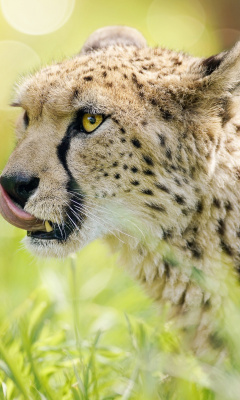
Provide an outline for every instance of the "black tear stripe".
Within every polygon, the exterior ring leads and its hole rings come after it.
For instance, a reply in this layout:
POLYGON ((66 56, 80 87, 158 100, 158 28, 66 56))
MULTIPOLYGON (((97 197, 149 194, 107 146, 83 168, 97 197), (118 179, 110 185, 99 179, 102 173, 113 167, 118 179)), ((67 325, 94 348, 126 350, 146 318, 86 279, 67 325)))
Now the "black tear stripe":
POLYGON ((60 161, 67 173, 69 177, 69 179, 74 179, 68 167, 67 162, 66 160, 68 151, 69 151, 71 138, 72 137, 71 132, 71 125, 70 125, 67 130, 65 135, 58 146, 57 147, 57 155, 60 161))
POLYGON ((69 206, 66 207, 66 212, 67 220, 63 223, 64 227, 62 235, 62 240, 66 240, 68 237, 75 229, 80 228, 86 216, 78 208, 82 209, 84 201, 83 200, 84 195, 81 189, 72 174, 68 166, 67 161, 67 156, 70 146, 71 140, 73 136, 71 133, 72 129, 72 124, 70 124, 67 130, 65 135, 60 143, 57 147, 57 155, 60 162, 63 166, 68 176, 68 181, 66 187, 69 194, 70 200, 69 206), (77 193, 73 196, 72 192, 77 193))

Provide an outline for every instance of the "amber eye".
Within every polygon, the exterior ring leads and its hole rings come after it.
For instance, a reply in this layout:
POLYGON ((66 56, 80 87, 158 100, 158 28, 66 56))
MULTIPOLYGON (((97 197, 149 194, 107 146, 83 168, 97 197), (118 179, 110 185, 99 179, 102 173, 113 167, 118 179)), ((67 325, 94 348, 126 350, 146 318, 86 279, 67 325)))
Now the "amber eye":
POLYGON ((86 133, 90 133, 94 131, 103 121, 103 115, 97 114, 93 114, 85 113, 82 118, 82 124, 83 128, 86 133))

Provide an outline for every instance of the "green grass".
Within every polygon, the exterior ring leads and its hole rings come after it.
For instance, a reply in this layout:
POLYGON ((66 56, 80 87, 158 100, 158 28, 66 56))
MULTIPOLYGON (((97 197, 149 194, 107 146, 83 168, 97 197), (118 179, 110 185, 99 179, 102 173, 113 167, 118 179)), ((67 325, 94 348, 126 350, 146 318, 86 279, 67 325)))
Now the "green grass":
POLYGON ((81 251, 76 258, 72 257, 64 261, 50 260, 46 261, 36 260, 24 250, 17 249, 21 236, 21 232, 1 221, 5 235, 1 239, 0 307, 0 399, 38 399, 57 400, 61 399, 102 400, 120 399, 129 400, 238 400, 240 391, 240 348, 239 339, 240 313, 239 288, 231 282, 228 300, 221 311, 221 315, 216 316, 221 334, 228 346, 228 354, 221 358, 217 362, 205 362, 181 347, 181 337, 178 331, 165 317, 168 306, 164 307, 160 314, 138 285, 134 283, 122 269, 116 266, 116 257, 109 254, 107 249, 101 243, 96 242, 81 251))
MULTIPOLYGON (((78 254, 77 258, 63 261, 49 260, 36 260, 19 245, 24 233, 0 219, 0 400, 32 399, 63 400, 73 399, 92 400, 240 400, 240 301, 239 288, 231 283, 227 285, 227 300, 216 320, 219 326, 220 335, 227 345, 228 353, 219 357, 218 361, 204 361, 190 352, 182 349, 180 332, 165 318, 168 304, 159 313, 137 284, 121 269, 116 265, 116 256, 109 255, 108 250, 99 242, 93 243, 78 254)), ((167 15, 177 14, 172 2, 153 2, 149 0, 100 1, 92 0, 88 1, 76 1, 75 11, 69 21, 59 30, 48 35, 33 36, 24 34, 11 27, 0 12, 0 40, 20 42, 31 47, 39 56, 43 65, 63 57, 77 53, 89 34, 96 29, 105 25, 126 24, 140 29, 151 45, 160 44, 177 48, 176 38, 181 48, 199 55, 210 55, 222 50, 216 28, 218 17, 205 9, 206 19, 205 31, 197 43, 190 47, 186 46, 183 38, 184 30, 173 29, 171 24, 151 26, 151 19, 155 17, 155 8, 150 5, 157 5, 161 16, 167 10, 167 15)), ((0 134, 0 161, 3 168, 14 145, 13 128, 15 118, 19 110, 0 110, 1 121, 0 134)), ((181 1, 178 13, 199 18, 199 4, 190 1, 181 1)), ((11 102, 12 95, 7 83, 16 79, 9 63, 9 68, 5 68, 1 81, 2 94, 10 93, 6 101, 11 102)), ((19 53, 16 63, 18 74, 31 72, 31 66, 25 66, 25 58, 19 53)), ((202 279, 196 268, 193 272, 195 279, 202 279)))

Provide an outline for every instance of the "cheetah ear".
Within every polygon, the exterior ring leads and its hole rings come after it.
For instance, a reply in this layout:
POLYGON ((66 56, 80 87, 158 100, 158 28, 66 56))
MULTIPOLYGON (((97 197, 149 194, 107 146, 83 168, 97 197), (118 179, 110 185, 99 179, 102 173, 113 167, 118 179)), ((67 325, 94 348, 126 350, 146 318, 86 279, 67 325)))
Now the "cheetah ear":
POLYGON ((106 48, 113 45, 136 46, 138 48, 142 48, 147 47, 147 43, 145 39, 140 32, 133 28, 128 27, 124 26, 110 26, 101 28, 92 33, 85 43, 81 50, 80 55, 82 55, 102 48, 106 48))
POLYGON ((230 51, 224 52, 201 61, 201 72, 204 76, 203 81, 205 89, 214 90, 214 93, 221 93, 224 91, 234 92, 235 90, 239 89, 240 85, 240 40, 230 51))

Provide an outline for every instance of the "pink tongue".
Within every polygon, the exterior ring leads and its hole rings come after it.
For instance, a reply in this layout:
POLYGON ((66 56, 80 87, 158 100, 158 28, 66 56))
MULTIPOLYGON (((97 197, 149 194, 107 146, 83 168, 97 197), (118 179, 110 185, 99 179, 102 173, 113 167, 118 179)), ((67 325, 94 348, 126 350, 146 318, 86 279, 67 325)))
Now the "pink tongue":
POLYGON ((4 189, 0 183, 0 212, 5 219, 10 223, 15 226, 29 231, 46 231, 44 223, 30 214, 26 212, 15 204, 4 189))

